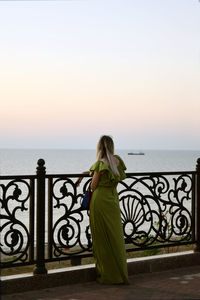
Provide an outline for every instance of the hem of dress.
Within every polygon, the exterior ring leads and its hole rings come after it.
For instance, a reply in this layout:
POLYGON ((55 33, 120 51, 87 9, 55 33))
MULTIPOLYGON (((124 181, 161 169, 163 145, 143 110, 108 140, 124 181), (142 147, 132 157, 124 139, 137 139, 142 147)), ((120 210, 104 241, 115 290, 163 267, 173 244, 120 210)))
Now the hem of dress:
POLYGON ((99 284, 106 285, 130 285, 130 284, 129 280, 118 282, 107 281, 103 281, 101 278, 97 278, 96 280, 99 284))

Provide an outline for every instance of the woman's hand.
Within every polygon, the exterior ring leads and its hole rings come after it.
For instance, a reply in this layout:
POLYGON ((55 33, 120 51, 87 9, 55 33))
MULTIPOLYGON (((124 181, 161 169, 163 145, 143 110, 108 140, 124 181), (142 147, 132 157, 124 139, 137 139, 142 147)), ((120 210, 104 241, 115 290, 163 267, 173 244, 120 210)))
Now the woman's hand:
POLYGON ((76 186, 79 186, 83 178, 81 177, 79 177, 77 181, 75 183, 76 186))
MULTIPOLYGON (((79 186, 83 178, 82 176, 80 177, 79 177, 77 181, 75 183, 76 186, 79 186)), ((85 171, 81 174, 88 174, 91 172, 89 171, 85 171)))

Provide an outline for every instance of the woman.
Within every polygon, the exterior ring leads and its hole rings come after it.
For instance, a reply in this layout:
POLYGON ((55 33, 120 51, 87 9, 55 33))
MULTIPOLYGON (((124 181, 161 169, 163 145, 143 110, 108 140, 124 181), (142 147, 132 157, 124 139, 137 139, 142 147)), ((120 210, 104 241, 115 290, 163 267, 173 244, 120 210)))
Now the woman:
POLYGON ((97 274, 97 282, 104 284, 129 284, 127 269, 125 248, 123 232, 120 213, 118 194, 116 188, 119 181, 125 179, 126 176, 124 172, 126 168, 121 158, 114 154, 114 144, 111 137, 105 135, 100 138, 97 147, 97 160, 90 169, 90 172, 92 176, 91 189, 93 192, 90 205, 90 223, 93 246, 93 253, 95 261, 97 274))

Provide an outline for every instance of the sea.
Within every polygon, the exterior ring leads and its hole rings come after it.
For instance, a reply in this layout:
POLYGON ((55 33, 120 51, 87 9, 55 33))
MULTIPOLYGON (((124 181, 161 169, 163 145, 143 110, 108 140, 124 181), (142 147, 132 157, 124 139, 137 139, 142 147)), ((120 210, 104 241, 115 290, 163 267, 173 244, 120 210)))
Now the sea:
MULTIPOLYGON (((37 161, 41 158, 45 160, 46 172, 48 174, 77 174, 89 169, 96 159, 96 150, 75 150, 53 149, 0 149, 0 175, 33 175, 36 173, 37 161)), ((116 154, 120 155, 127 167, 127 172, 149 172, 182 171, 195 171, 197 159, 200 158, 200 150, 143 150, 144 155, 128 155, 128 153, 139 153, 140 151, 132 149, 125 150, 116 150, 116 154)))

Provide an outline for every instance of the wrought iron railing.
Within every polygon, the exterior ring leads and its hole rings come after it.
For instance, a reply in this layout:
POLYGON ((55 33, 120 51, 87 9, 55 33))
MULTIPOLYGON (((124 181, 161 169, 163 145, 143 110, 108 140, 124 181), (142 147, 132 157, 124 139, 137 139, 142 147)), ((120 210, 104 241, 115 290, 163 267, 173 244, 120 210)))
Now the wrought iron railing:
MULTIPOLYGON (((8 268, 16 266, 35 264, 34 274, 47 273, 45 263, 54 261, 79 259, 92 256, 92 241, 89 223, 89 212, 81 207, 81 200, 91 180, 90 175, 78 174, 71 174, 63 175, 59 174, 49 175, 45 173, 45 160, 39 159, 37 169, 37 174, 33 176, 0 176, 0 228, 1 240, 0 244, 1 262, 1 268, 8 268), (84 177, 81 184, 78 188, 75 183, 79 176, 84 177)), ((127 173, 127 178, 119 183, 117 187, 120 203, 122 221, 127 252, 156 248, 190 244, 196 244, 196 251, 200 251, 200 159, 198 159, 196 171, 180 172, 127 173)))

